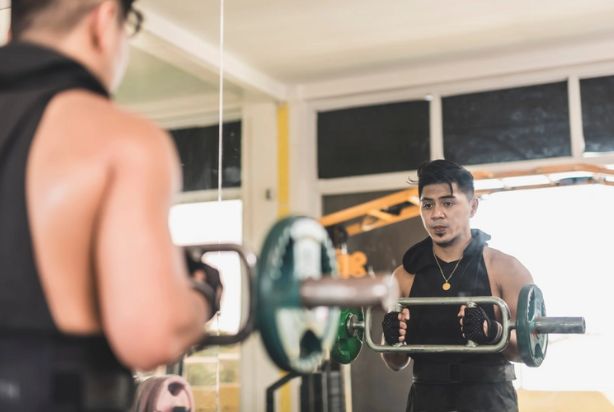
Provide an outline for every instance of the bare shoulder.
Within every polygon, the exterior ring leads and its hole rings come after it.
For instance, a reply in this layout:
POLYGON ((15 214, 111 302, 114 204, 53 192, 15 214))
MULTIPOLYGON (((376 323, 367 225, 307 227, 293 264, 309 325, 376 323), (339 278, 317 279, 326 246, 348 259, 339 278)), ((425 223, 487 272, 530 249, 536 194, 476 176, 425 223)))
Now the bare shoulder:
POLYGON ((408 297, 413 284, 414 278, 414 274, 408 273, 402 265, 396 268, 393 273, 393 277, 396 279, 399 284, 401 295, 403 297, 408 297))
POLYGON ((140 162, 147 160, 157 162, 161 166, 175 163, 176 154, 172 141, 166 132, 162 130, 150 121, 122 109, 111 101, 107 99, 87 91, 79 90, 72 90, 60 94, 50 103, 45 116, 54 120, 54 127, 61 129, 65 135, 74 136, 80 139, 86 139, 96 145, 99 151, 104 152, 106 148, 116 160, 127 159, 140 162))
POLYGON ((498 284, 503 285, 511 283, 518 283, 522 284, 527 283, 532 283, 532 276, 528 269, 516 258, 499 250, 489 247, 485 247, 484 251, 484 255, 489 272, 494 276, 498 284))
POLYGON ((105 135, 107 139, 113 140, 117 138, 125 139, 152 138, 160 138, 167 135, 152 122, 137 115, 124 110, 112 101, 90 92, 82 90, 72 90, 60 94, 52 100, 48 110, 50 116, 55 116, 69 120, 64 124, 66 128, 78 126, 78 130, 84 131, 96 135, 115 131, 113 135, 105 135))

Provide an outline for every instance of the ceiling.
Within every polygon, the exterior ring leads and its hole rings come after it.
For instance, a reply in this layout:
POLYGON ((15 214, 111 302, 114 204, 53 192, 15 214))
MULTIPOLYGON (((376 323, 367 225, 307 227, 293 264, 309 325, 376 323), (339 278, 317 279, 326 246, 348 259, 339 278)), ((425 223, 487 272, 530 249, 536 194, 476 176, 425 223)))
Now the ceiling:
MULTIPOLYGON (((138 105, 149 102, 171 101, 197 95, 198 96, 216 94, 219 86, 215 83, 204 81, 190 73, 183 70, 175 65, 154 56, 140 48, 132 47, 131 52, 131 58, 124 81, 116 94, 117 100, 126 105, 138 105)), ((4 43, 7 39, 6 35, 10 24, 10 10, 2 7, 9 4, 8 0, 0 0, 0 44, 4 43)))
MULTIPOLYGON (((229 80, 228 90, 238 96, 251 85, 271 96, 286 96, 285 90, 295 85, 323 83, 345 77, 382 73, 435 63, 451 64, 459 59, 477 59, 502 53, 544 48, 589 41, 614 41, 614 0, 448 0, 428 1, 406 0, 313 0, 302 2, 282 0, 225 0, 224 35, 225 74, 229 80)), ((118 94, 120 102, 132 105, 153 101, 174 100, 196 95, 215 95, 218 91, 220 0, 138 0, 137 5, 146 13, 145 33, 136 39, 127 76, 118 94)), ((0 43, 8 28, 8 10, 0 10, 0 43)), ((8 0, 0 0, 0 7, 8 5, 8 0)))
MULTIPOLYGON (((448 0, 428 1, 406 0, 313 0, 302 2, 282 0, 234 0, 225 2, 225 50, 259 70, 284 83, 300 83, 347 75, 401 67, 427 61, 449 59, 552 44, 599 36, 614 36, 614 2, 610 0, 448 0)), ((219 36, 219 0, 185 0, 170 2, 166 0, 139 0, 141 6, 167 18, 207 42, 217 45, 219 36)))

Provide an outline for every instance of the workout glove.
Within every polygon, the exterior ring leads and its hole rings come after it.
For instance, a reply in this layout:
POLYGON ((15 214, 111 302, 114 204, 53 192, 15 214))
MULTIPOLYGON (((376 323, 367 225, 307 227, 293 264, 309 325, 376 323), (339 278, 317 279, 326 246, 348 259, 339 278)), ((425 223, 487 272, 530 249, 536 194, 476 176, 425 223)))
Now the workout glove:
POLYGON ((501 325, 495 320, 490 318, 483 308, 478 306, 476 307, 466 307, 464 313, 462 327, 462 331, 466 339, 473 341, 479 344, 489 344, 497 341, 501 338, 502 329, 501 325), (484 321, 487 325, 487 334, 484 333, 484 321))
POLYGON ((389 345, 393 345, 399 343, 400 329, 400 322, 399 318, 400 312, 396 311, 393 311, 386 314, 383 319, 382 324, 383 332, 385 340, 389 345))
POLYGON ((188 271, 191 277, 192 287, 204 296, 209 304, 211 317, 219 311, 221 298, 223 287, 221 280, 219 271, 215 268, 207 264, 202 261, 202 254, 197 250, 187 248, 184 250, 188 271), (195 276, 199 271, 204 272, 205 279, 196 279, 195 276))

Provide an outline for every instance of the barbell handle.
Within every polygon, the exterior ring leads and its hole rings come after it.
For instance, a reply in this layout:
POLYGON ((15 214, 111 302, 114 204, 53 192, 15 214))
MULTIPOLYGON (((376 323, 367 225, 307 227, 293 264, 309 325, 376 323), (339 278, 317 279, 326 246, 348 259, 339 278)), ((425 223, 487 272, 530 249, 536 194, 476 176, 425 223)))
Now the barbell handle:
POLYGON ((584 317, 535 317, 532 322, 533 326, 532 331, 535 333, 544 333, 548 334, 552 333, 557 334, 584 334, 586 329, 584 317))
POLYGON ((307 279, 302 282, 299 293, 303 306, 309 308, 320 306, 333 306, 353 308, 380 306, 386 310, 393 308, 400 296, 400 290, 397 280, 390 276, 380 276, 376 277, 369 277, 345 279, 326 277, 315 279, 307 279))
POLYGON ((424 305, 467 305, 472 302, 476 304, 493 304, 500 307, 502 315, 502 336, 500 340, 493 344, 475 346, 469 345, 450 345, 422 344, 400 345, 393 346, 387 345, 378 345, 373 340, 370 327, 372 320, 371 308, 367 308, 365 312, 365 330, 364 337, 368 347, 377 352, 401 352, 413 354, 418 353, 497 353, 503 351, 509 343, 509 333, 513 326, 510 321, 511 317, 509 308, 505 301, 500 298, 492 296, 483 296, 479 297, 453 297, 405 298, 399 299, 398 303, 403 306, 424 305))
POLYGON ((236 334, 232 335, 207 335, 201 339, 189 353, 193 353, 201 350, 206 347, 213 346, 227 346, 242 342, 253 332, 255 323, 256 303, 253 292, 253 285, 255 274, 256 261, 257 259, 254 253, 245 248, 241 245, 228 243, 222 244, 189 245, 184 247, 190 249, 197 249, 202 255, 215 252, 233 252, 237 253, 244 266, 244 271, 242 271, 246 283, 247 295, 249 299, 247 318, 236 334))
MULTIPOLYGON (((468 339, 466 345, 469 347, 477 347, 478 345, 477 343, 473 341, 468 339)), ((469 308, 475 308, 479 306, 474 302, 468 302, 466 306, 469 308)))

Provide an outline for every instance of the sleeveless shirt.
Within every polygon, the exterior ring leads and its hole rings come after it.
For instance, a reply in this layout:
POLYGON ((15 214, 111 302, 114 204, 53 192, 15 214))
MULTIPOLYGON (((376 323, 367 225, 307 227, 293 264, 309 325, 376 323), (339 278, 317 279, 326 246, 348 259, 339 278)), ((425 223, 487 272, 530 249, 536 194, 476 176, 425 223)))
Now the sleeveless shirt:
MULTIPOLYGON (((23 362, 49 352, 51 363, 62 360, 83 364, 95 365, 105 370, 126 371, 112 352, 105 337, 101 336, 80 337, 67 335, 59 331, 53 321, 41 284, 34 254, 28 211, 29 206, 26 197, 26 169, 31 146, 40 121, 50 100, 59 93, 71 89, 86 90, 107 98, 108 93, 98 80, 80 64, 50 49, 27 43, 15 42, 0 48, 0 320, 0 345, 3 349, 0 359, 5 366, 9 360, 23 362)), ((87 129, 82 137, 87 139, 87 129)))
MULTIPOLYGON (((442 289, 444 280, 435 260, 431 237, 427 238, 410 248, 403 256, 403 267, 407 272, 415 275, 410 293, 411 297, 491 296, 491 290, 485 263, 483 257, 483 249, 491 236, 479 230, 473 229, 471 241, 464 251, 463 256, 454 274, 449 280, 451 287, 447 292, 442 289)), ((408 344, 444 344, 465 345, 467 340, 462 337, 457 313, 459 309, 457 305, 410 306, 410 319, 408 323, 407 338, 408 344)), ((501 353, 495 354, 418 354, 411 356, 417 364, 423 362, 450 363, 491 363, 500 364, 506 361, 501 353)), ((458 262, 444 262, 440 260, 440 265, 447 279, 458 262)), ((492 305, 482 306, 490 317, 494 319, 494 310, 492 305)))

